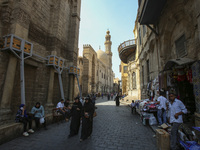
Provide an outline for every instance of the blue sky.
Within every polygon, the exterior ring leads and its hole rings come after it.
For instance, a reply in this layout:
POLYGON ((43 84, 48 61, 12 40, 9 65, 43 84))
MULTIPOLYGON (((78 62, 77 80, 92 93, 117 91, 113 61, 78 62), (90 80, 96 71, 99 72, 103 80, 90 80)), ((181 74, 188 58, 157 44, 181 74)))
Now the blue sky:
POLYGON ((130 39, 134 39, 133 28, 134 30, 135 21, 137 13, 138 4, 138 0, 82 0, 81 9, 80 35, 79 36, 79 55, 82 56, 83 48, 83 44, 90 44, 96 51, 100 48, 98 47, 101 46, 101 49, 105 51, 105 47, 104 45, 106 32, 108 28, 110 31, 111 39, 112 43, 112 47, 111 47, 113 55, 112 60, 113 66, 112 68, 115 74, 115 77, 117 77, 121 79, 121 75, 119 71, 119 66, 121 61, 120 61, 118 53, 118 46, 125 41, 130 39))

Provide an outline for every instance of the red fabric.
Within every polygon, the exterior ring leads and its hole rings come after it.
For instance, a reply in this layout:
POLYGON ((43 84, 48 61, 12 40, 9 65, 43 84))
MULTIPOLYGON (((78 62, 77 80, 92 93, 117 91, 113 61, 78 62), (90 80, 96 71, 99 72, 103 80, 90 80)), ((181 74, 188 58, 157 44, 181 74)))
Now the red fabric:
POLYGON ((187 79, 191 84, 192 82, 192 70, 190 69, 187 73, 187 79))

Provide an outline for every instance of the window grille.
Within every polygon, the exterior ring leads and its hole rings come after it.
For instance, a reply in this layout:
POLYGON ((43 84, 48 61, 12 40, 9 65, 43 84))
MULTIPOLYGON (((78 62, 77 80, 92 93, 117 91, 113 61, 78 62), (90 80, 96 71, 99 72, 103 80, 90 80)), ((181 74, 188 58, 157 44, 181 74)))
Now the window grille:
POLYGON ((186 47, 185 42, 186 42, 185 37, 185 35, 182 35, 180 38, 175 41, 176 49, 177 58, 184 57, 186 55, 187 55, 186 47))

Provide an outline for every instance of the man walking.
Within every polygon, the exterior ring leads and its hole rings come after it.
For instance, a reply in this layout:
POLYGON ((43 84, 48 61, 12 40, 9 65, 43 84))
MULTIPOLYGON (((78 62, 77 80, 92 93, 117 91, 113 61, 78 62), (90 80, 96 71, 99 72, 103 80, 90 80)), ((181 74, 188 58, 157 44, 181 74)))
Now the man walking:
POLYGON ((163 124, 163 123, 167 123, 166 113, 167 107, 167 102, 168 102, 166 98, 164 96, 164 91, 162 90, 161 89, 159 93, 160 95, 157 100, 158 102, 157 103, 159 104, 157 112, 158 122, 159 122, 159 126, 163 124))
POLYGON ((170 144, 171 150, 176 150, 177 146, 177 140, 178 130, 179 126, 183 123, 182 115, 187 113, 187 109, 186 108, 182 102, 176 98, 176 96, 175 92, 170 92, 169 95, 170 103, 169 108, 170 106, 170 122, 172 125, 171 135, 170 144))

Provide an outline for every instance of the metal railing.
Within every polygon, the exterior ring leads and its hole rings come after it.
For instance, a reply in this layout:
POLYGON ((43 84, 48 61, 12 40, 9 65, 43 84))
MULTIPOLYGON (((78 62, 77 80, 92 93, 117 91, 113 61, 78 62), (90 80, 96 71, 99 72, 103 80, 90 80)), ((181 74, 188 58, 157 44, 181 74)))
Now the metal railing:
POLYGON ((129 40, 124 42, 120 44, 118 48, 118 49, 119 54, 121 50, 126 47, 133 45, 135 45, 135 39, 131 39, 133 40, 129 40))

